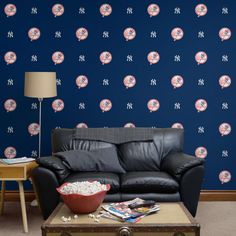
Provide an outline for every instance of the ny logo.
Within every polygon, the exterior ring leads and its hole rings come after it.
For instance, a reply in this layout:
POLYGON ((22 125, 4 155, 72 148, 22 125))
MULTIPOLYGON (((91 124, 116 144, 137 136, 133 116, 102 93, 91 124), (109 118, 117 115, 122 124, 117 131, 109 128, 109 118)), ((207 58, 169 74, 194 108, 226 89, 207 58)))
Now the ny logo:
POLYGON ((152 86, 156 86, 157 84, 157 83, 156 79, 151 79, 150 82, 151 87, 152 86))
POLYGON ((84 7, 80 7, 79 10, 79 14, 85 14, 85 8, 84 7))
POLYGON ((86 103, 83 102, 79 103, 79 108, 80 110, 84 110, 85 108, 85 104, 86 103))
POLYGON ((10 133, 8 134, 13 133, 14 133, 14 130, 12 126, 9 126, 7 129, 7 133, 10 133))
POLYGON ((174 109, 176 110, 180 110, 181 108, 181 104, 178 102, 177 101, 174 105, 174 109))
POLYGON ((205 31, 199 31, 198 34, 198 38, 204 38, 205 37, 204 32, 205 31))
POLYGON ((85 62, 85 55, 80 55, 79 58, 79 62, 85 62))
POLYGON ((7 36, 7 38, 13 38, 14 36, 14 35, 13 31, 8 31, 7 36))
POLYGON ((32 103, 31 105, 31 109, 34 110, 35 110, 39 107, 37 107, 37 103, 32 103))
POLYGON ((61 31, 56 31, 55 34, 55 36, 53 37, 57 38, 61 38, 62 36, 62 35, 61 31))
POLYGON ((178 7, 177 6, 174 10, 174 14, 181 14, 181 9, 178 7))
POLYGON ((31 14, 37 14, 38 12, 37 13, 37 8, 36 7, 32 7, 31 10, 31 14))
POLYGON ((14 84, 14 80, 12 79, 8 79, 7 82, 8 87, 9 86, 13 86, 14 84))
POLYGON ((204 86, 205 84, 205 80, 203 79, 198 79, 198 86, 204 86))
POLYGON ((126 109, 130 110, 131 109, 132 111, 133 107, 133 103, 129 102, 128 101, 126 108, 126 109))
POLYGON ((151 31, 150 36, 150 38, 156 38, 157 36, 157 32, 155 31, 151 31))
POLYGON ((228 62, 229 58, 228 59, 228 55, 222 55, 222 62, 228 62))
POLYGON ((222 110, 228 110, 229 108, 229 107, 227 102, 223 102, 222 105, 222 110))
POLYGON ((198 129, 198 133, 201 134, 205 133, 205 130, 203 126, 199 126, 198 129))
POLYGON ((62 84, 62 83, 61 79, 56 79, 56 82, 57 86, 61 86, 62 84))
POLYGON ((181 60, 181 59, 180 55, 175 55, 174 60, 176 62, 180 62, 181 60))
POLYGON ((133 14, 133 8, 129 7, 128 6, 126 13, 129 14, 133 14))
POLYGON ((36 150, 32 150, 31 153, 31 157, 37 157, 38 155, 37 151, 36 150))
POLYGON ((222 14, 228 14, 228 8, 227 7, 223 7, 222 10, 222 14))
POLYGON ((228 150, 222 150, 222 157, 228 157, 229 155, 228 150))
POLYGON ((107 31, 103 31, 102 37, 105 38, 109 38, 109 32, 107 31))
POLYGON ((31 58, 31 62, 37 62, 38 60, 38 59, 37 55, 32 55, 31 58))
POLYGON ((102 85, 105 86, 109 86, 109 79, 103 79, 102 85))
POLYGON ((129 62, 133 62, 133 56, 131 55, 127 55, 126 61, 129 62))

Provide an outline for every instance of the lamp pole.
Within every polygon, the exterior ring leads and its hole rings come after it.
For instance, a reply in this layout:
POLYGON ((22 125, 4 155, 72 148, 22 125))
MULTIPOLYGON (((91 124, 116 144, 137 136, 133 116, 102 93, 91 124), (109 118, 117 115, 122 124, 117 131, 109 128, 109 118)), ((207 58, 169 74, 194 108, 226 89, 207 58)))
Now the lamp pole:
POLYGON ((38 143, 39 141, 38 146, 38 158, 41 157, 41 141, 42 129, 41 122, 42 124, 41 120, 42 108, 42 104, 43 98, 38 98, 39 104, 39 138, 38 143))

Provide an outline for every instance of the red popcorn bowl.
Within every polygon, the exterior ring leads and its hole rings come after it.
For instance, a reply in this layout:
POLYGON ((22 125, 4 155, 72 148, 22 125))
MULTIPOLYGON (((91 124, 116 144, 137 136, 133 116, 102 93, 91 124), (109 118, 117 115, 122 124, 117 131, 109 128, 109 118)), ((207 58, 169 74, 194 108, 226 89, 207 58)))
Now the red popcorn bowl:
POLYGON ((71 211, 76 214, 84 214, 91 213, 97 210, 98 207, 100 206, 104 199, 107 192, 108 191, 110 190, 110 184, 106 184, 106 190, 103 190, 94 194, 89 195, 75 194, 76 193, 70 194, 64 194, 61 190, 63 187, 70 183, 66 182, 68 183, 65 183, 56 189, 60 194, 64 202, 71 211))

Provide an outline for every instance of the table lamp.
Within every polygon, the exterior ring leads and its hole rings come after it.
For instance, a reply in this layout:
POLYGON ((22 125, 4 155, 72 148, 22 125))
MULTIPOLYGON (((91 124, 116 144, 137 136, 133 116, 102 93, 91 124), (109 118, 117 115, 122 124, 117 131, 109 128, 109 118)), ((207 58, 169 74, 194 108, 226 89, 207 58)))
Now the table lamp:
POLYGON ((38 157, 42 156, 41 155, 41 137, 42 133, 41 124, 41 112, 42 102, 44 98, 49 98, 57 96, 56 76, 56 72, 25 72, 25 73, 24 96, 34 98, 38 98, 39 104, 39 138, 38 157))

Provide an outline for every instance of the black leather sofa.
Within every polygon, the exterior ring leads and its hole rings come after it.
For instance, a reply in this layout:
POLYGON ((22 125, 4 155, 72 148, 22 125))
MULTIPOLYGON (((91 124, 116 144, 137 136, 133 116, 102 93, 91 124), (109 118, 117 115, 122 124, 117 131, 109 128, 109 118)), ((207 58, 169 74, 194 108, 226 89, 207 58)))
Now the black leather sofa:
POLYGON ((52 131, 52 156, 38 158, 37 161, 39 165, 32 173, 33 181, 38 195, 39 201, 43 216, 46 219, 58 204, 60 200, 60 195, 56 192, 56 188, 65 182, 69 182, 91 180, 97 180, 103 183, 110 183, 111 189, 106 196, 105 201, 110 202, 124 201, 138 197, 145 199, 151 199, 160 202, 175 202, 182 201, 192 215, 195 216, 202 182, 204 173, 204 160, 183 153, 183 147, 184 131, 180 129, 176 129, 168 128, 164 129, 150 128, 80 128, 78 129, 56 129, 52 131), (72 171, 65 166, 63 161, 55 155, 59 152, 65 152, 69 150, 96 150, 113 146, 116 148, 121 164, 127 173, 119 174, 107 172, 72 171))

